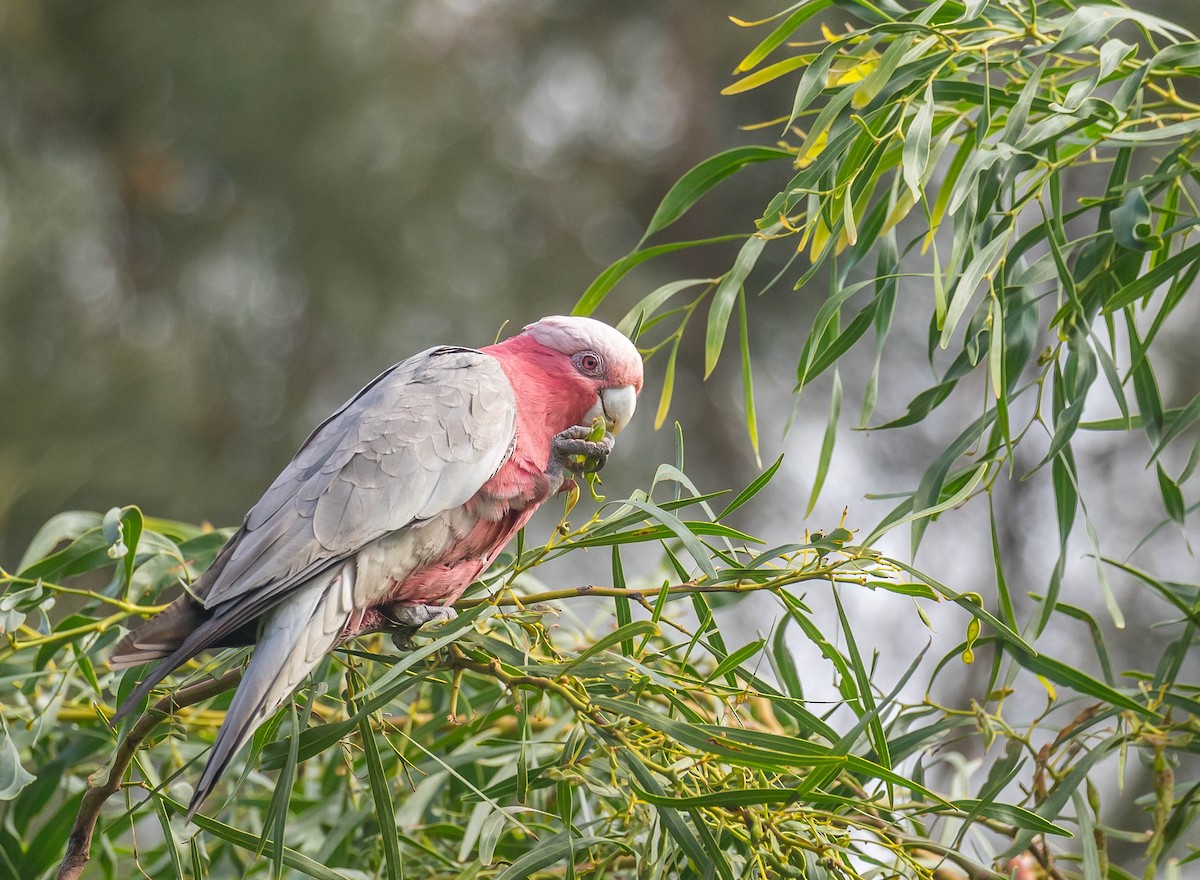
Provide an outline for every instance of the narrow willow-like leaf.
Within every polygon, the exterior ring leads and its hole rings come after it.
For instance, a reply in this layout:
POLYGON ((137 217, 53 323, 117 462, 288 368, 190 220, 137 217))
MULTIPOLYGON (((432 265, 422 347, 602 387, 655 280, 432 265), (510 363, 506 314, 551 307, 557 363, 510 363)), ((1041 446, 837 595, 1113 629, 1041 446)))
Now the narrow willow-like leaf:
POLYGON ((759 639, 745 645, 729 654, 719 662, 712 672, 705 679, 706 683, 726 675, 736 668, 742 665, 752 657, 758 654, 762 650, 765 643, 765 639, 759 639))
POLYGON ((1080 831, 1080 845, 1083 851, 1083 858, 1084 876, 1104 877, 1109 873, 1101 865, 1101 860, 1092 818, 1089 807, 1078 788, 1072 794, 1072 801, 1080 831))
POLYGON ((748 435, 757 466, 761 467, 757 415, 756 411, 747 315, 744 288, 739 293, 738 300, 739 322, 739 343, 741 356, 743 404, 748 435))
MULTIPOLYGON (((1082 622, 1088 626, 1106 684, 1114 687, 1116 679, 1104 640, 1102 630, 1094 617, 1083 609, 1059 600, 1056 604, 1055 612, 1064 616, 1082 622)), ((1035 601, 1041 601, 1041 597, 1034 597, 1035 601)))
POLYGON ((395 814, 389 780, 384 768, 369 716, 364 715, 359 720, 359 731, 367 766, 372 799, 383 845, 385 870, 388 880, 403 880, 404 874, 395 814))
POLYGON ((668 243, 634 251, 616 261, 603 271, 584 292, 572 310, 573 315, 587 316, 592 314, 612 289, 625 275, 639 264, 655 257, 685 249, 745 239, 745 234, 732 234, 685 242, 668 243))
MULTIPOLYGON (((614 544, 612 548, 611 561, 611 566, 613 585, 616 589, 623 590, 627 587, 619 546, 614 544)), ((632 617, 629 599, 624 596, 614 596, 614 606, 616 618, 619 630, 631 623, 632 617)), ((632 639, 621 641, 621 650, 623 655, 628 657, 633 655, 634 644, 632 639)))
POLYGON ((867 726, 876 759, 883 767, 891 769, 891 760, 886 736, 872 692, 871 676, 864 663, 843 605, 839 591, 834 589, 833 594, 840 624, 846 639, 847 659, 851 669, 855 676, 858 690, 864 708, 872 717, 867 726))
POLYGON ((771 664, 776 676, 788 694, 798 699, 803 699, 803 687, 790 649, 787 643, 787 625, 790 621, 791 617, 783 617, 777 625, 772 641, 771 664))
POLYGON ((618 842, 609 838, 597 836, 586 836, 576 837, 568 835, 541 844, 518 859, 497 877, 497 880, 525 880, 540 871, 565 859, 573 859, 576 852, 601 843, 613 844, 618 842))
POLYGON ((953 802, 954 806, 964 812, 971 812, 1024 829, 1046 834, 1051 834, 1070 838, 1074 836, 1070 831, 1027 809, 1002 803, 987 802, 976 799, 960 799, 953 802))
POLYGON ((682 542, 685 548, 702 571, 709 577, 715 579, 717 575, 709 554, 691 529, 675 516, 653 503, 636 499, 628 499, 623 503, 641 510, 652 518, 657 520, 682 542))
MULTIPOLYGON (((1058 816, 1074 791, 1078 789, 1091 770, 1092 766, 1119 746, 1122 738, 1119 734, 1109 737, 1092 747, 1052 789, 1046 799, 1041 802, 1033 812, 1047 820, 1058 816)), ((1006 859, 1026 849, 1031 841, 1039 832, 1023 827, 1021 832, 1014 838, 1013 843, 996 859, 1006 859)))
POLYGON ((993 497, 989 494, 989 520, 992 554, 999 604, 1005 623, 1012 628, 1017 628, 1016 615, 1012 598, 1004 571, 1004 566, 997 527, 994 503, 993 497))
POLYGON ((742 506, 759 493, 771 480, 775 475, 782 463, 784 455, 780 455, 778 459, 744 489, 714 518, 718 521, 723 520, 734 511, 742 506))
POLYGON ((1183 592, 1174 585, 1155 577, 1141 569, 1128 563, 1105 557, 1101 561, 1122 571, 1136 578, 1151 589, 1176 608, 1179 613, 1194 626, 1200 629, 1200 610, 1185 600, 1183 592))
POLYGON ((1008 243, 1007 236, 998 233, 995 238, 978 251, 960 277, 949 300, 945 320, 942 326, 939 344, 942 349, 946 349, 953 333, 971 301, 973 293, 987 274, 991 271, 998 256, 1008 243))
POLYGON ((738 80, 721 90, 721 95, 733 95, 753 90, 780 77, 799 69, 808 67, 814 59, 808 56, 795 56, 772 64, 738 80))
MULTIPOLYGON (((259 840, 257 835, 233 827, 198 813, 190 820, 198 827, 249 852, 253 852, 258 845, 259 840)), ((289 867, 317 880, 349 880, 348 876, 321 864, 308 856, 288 847, 283 847, 283 863, 289 867)), ((160 792, 152 792, 153 796, 163 801, 172 810, 181 815, 186 813, 186 807, 160 792)))
POLYGON ((657 431, 664 423, 669 413, 674 387, 677 357, 682 336, 677 336, 671 345, 668 356, 659 403, 656 413, 654 426, 657 431))
MULTIPOLYGON (((295 782, 298 763, 298 742, 301 729, 295 698, 288 702, 292 734, 290 739, 287 757, 279 775, 275 789, 266 815, 272 831, 270 840, 272 844, 271 860, 272 864, 272 877, 277 880, 282 876, 285 865, 284 856, 284 841, 292 792, 295 782)), ((264 846, 269 840, 265 829, 259 846, 264 846)))
POLYGON ((816 505, 827 475, 837 435, 842 396, 842 388, 839 374, 835 368, 826 428, 818 459, 817 468, 804 517, 810 517, 816 505))
POLYGON ((1186 505, 1180 488, 1176 482, 1172 480, 1160 464, 1156 464, 1158 483, 1163 504, 1168 516, 1181 527, 1185 527, 1186 511, 1186 505))
POLYGON ((1103 307, 1104 313, 1113 313, 1141 299, 1151 293, 1160 285, 1200 260, 1200 242, 1184 249, 1118 290, 1105 300, 1103 307))
POLYGON ((755 235, 745 242, 732 267, 721 280, 714 293, 708 316, 705 340, 705 365, 704 378, 708 378, 715 367, 723 347, 727 327, 736 299, 741 293, 744 282, 758 260, 768 239, 762 235, 755 235))
MULTIPOLYGON (((677 811, 668 806, 658 806, 658 814, 665 827, 697 869, 706 864, 706 859, 703 847, 677 811)), ((663 789, 648 769, 641 762, 638 757, 619 750, 616 757, 635 777, 641 789, 648 792, 652 795, 663 796, 663 789)))
POLYGON ((630 622, 622 625, 616 630, 607 634, 595 642, 580 654, 565 667, 564 671, 568 672, 574 667, 582 664, 587 660, 617 644, 625 642, 631 644, 634 638, 659 633, 659 628, 654 622, 644 620, 630 622))
POLYGON ((754 68, 777 48, 798 28, 805 22, 831 5, 834 0, 811 0, 796 4, 792 11, 780 25, 739 62, 734 72, 739 73, 745 72, 754 68))
POLYGON ((902 163, 903 178, 915 202, 922 198, 922 181, 928 168, 934 111, 934 103, 932 83, 927 88, 905 136, 902 163))
POLYGON ((899 519, 878 527, 863 541, 866 546, 875 542, 881 536, 895 527, 922 520, 926 520, 944 511, 957 506, 967 499, 981 482, 988 469, 988 464, 984 463, 974 469, 966 483, 957 491, 949 497, 941 501, 908 514, 899 519))
POLYGON ((644 325, 647 320, 655 316, 659 308, 680 292, 693 287, 715 283, 713 279, 685 279, 668 283, 657 288, 637 303, 622 319, 616 326, 618 330, 636 341, 635 329, 640 322, 644 325))
POLYGON ((838 55, 840 43, 834 42, 824 48, 815 60, 807 67, 798 84, 791 112, 784 128, 785 132, 800 115, 825 88, 828 74, 834 60, 838 55))
POLYGON ((649 223, 642 237, 643 242, 680 218, 715 185, 748 165, 780 159, 791 159, 794 153, 774 147, 746 146, 731 149, 715 155, 689 170, 668 191, 649 223))

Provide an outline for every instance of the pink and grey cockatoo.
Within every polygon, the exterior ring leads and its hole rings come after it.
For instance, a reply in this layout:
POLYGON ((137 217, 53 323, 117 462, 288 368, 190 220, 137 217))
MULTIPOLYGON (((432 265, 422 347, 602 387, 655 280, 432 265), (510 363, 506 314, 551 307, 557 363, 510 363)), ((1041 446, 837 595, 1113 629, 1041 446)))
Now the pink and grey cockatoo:
POLYGON ((385 371, 319 426, 248 514, 207 571, 181 597, 118 644, 111 658, 117 668, 160 660, 117 713, 124 714, 174 669, 207 648, 256 645, 189 805, 189 820, 238 750, 334 646, 358 634, 393 627, 415 627, 454 616, 449 607, 543 503, 585 467, 580 456, 591 456, 602 466, 612 448, 612 437, 630 421, 643 381, 642 361, 634 344, 612 327, 588 318, 554 316, 527 326, 521 334, 483 349, 436 346, 385 371), (603 416, 611 433, 599 442, 587 439, 593 419, 603 416))

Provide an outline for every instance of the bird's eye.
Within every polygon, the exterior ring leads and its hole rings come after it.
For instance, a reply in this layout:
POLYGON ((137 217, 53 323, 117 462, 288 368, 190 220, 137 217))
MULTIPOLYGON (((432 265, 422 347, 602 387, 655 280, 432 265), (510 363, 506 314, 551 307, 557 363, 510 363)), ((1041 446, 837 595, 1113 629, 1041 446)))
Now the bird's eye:
POLYGON ((591 375, 599 374, 603 368, 603 362, 600 356, 593 352, 588 351, 579 354, 574 358, 577 368, 582 372, 591 375))

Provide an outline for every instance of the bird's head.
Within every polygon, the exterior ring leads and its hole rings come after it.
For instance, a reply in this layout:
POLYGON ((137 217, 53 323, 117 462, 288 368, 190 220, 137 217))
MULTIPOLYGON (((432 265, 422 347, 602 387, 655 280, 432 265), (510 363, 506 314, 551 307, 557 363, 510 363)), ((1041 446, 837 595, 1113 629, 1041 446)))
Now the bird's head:
POLYGON ((591 318, 570 316, 549 316, 525 327, 521 335, 530 339, 539 346, 564 357, 569 361, 569 367, 563 367, 572 374, 573 385, 587 387, 594 395, 594 402, 580 419, 579 424, 590 424, 594 418, 603 416, 614 435, 624 428, 634 414, 637 396, 643 386, 643 368, 642 359, 635 345, 625 336, 613 327, 591 318))

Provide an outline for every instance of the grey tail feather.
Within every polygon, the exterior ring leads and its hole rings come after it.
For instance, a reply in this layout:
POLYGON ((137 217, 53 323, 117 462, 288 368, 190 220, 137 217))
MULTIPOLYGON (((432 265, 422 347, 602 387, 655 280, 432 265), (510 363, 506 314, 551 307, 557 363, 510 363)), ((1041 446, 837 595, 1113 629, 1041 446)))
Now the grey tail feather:
POLYGON ((126 668, 169 656, 195 629, 203 624, 210 616, 200 604, 186 594, 173 601, 167 608, 124 636, 113 649, 108 663, 115 669, 126 668))
POLYGON ((140 703, 164 678, 181 665, 203 650, 219 637, 210 637, 209 633, 217 627, 213 626, 222 622, 219 617, 207 621, 199 627, 177 647, 163 658, 125 699, 109 721, 114 726, 140 703))
POLYGON ((225 567, 243 532, 243 527, 227 541, 210 567, 192 583, 188 592, 175 599, 167 608, 124 636, 117 644, 110 655, 110 667, 120 669, 162 659, 146 679, 120 706, 110 723, 115 724, 146 696, 152 688, 176 668, 204 649, 221 644, 237 644, 228 640, 228 626, 215 623, 212 614, 201 603, 225 567), (212 635, 206 639, 195 637, 201 632, 212 635), (190 653, 184 651, 184 646, 190 646, 190 653))
POLYGON ((211 647, 238 644, 230 640, 231 636, 239 633, 246 626, 245 615, 231 614, 215 614, 206 619, 186 636, 174 649, 161 660, 126 698, 110 720, 110 725, 115 725, 146 697, 167 675, 200 652, 211 647))
POLYGON ((260 637, 229 707, 207 762, 190 801, 186 817, 188 822, 211 793, 217 781, 241 747, 248 742, 262 722, 280 706, 339 639, 349 612, 335 614, 332 627, 325 603, 337 599, 329 593, 342 574, 353 578, 353 565, 344 565, 320 575, 295 591, 288 600, 265 614, 260 637))

